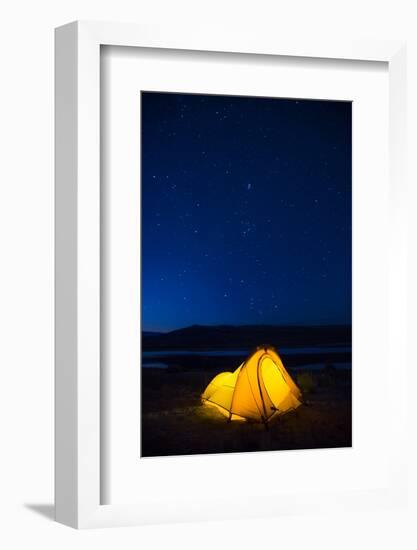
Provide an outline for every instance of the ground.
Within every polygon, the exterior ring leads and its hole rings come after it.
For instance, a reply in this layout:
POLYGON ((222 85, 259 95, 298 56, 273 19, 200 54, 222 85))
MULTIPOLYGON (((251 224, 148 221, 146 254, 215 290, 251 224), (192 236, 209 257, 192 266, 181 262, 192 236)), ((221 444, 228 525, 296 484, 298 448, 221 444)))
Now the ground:
POLYGON ((222 414, 213 408, 201 404, 200 395, 215 373, 202 369, 194 370, 146 368, 142 369, 142 456, 159 456, 210 453, 322 448, 351 446, 351 369, 335 369, 328 365, 324 369, 294 372, 293 377, 302 389, 306 402, 295 411, 287 413, 269 424, 268 430, 261 424, 249 422, 228 422, 222 414))

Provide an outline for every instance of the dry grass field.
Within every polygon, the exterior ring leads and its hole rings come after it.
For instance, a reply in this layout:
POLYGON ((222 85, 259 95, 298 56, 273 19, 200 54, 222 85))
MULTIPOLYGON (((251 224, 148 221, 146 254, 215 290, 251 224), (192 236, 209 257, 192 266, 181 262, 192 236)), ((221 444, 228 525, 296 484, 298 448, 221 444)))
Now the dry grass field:
POLYGON ((290 373, 303 392, 306 403, 270 423, 268 431, 263 424, 247 422, 227 422, 226 418, 215 409, 200 404, 200 395, 215 372, 210 369, 194 369, 184 370, 177 366, 165 369, 147 368, 142 369, 142 424, 141 428, 142 452, 143 457, 193 454, 323 448, 351 447, 351 369, 334 369, 331 365, 319 370, 304 370, 290 373))

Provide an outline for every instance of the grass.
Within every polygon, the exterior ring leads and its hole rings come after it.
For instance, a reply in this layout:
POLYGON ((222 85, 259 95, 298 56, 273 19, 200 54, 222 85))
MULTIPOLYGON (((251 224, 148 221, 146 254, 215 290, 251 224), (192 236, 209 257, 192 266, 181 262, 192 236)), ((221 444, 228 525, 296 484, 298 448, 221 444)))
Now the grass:
POLYGON ((226 418, 214 408, 203 406, 200 401, 200 395, 212 376, 211 372, 200 370, 184 372, 179 369, 142 369, 142 456, 158 456, 212 453, 322 448, 351 446, 351 381, 350 371, 327 369, 299 373, 296 379, 308 404, 284 415, 269 424, 268 430, 261 424, 249 422, 227 422, 226 418))

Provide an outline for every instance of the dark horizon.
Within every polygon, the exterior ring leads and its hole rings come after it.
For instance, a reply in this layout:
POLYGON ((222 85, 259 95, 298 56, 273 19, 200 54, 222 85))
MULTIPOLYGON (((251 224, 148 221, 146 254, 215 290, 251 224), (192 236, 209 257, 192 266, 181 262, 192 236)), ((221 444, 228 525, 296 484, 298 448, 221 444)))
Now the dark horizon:
POLYGON ((351 102, 142 92, 142 323, 144 332, 169 332, 178 327, 188 327, 193 325, 312 326, 351 325, 351 102))
POLYGON ((262 323, 254 324, 208 324, 194 323, 196 324, 177 327, 164 331, 141 329, 142 333, 168 334, 172 332, 183 331, 194 328, 206 328, 210 329, 217 328, 233 328, 264 327, 280 329, 291 328, 317 328, 315 329, 324 328, 339 328, 343 327, 351 329, 352 325, 343 323, 327 324, 292 324, 260 324, 262 323))

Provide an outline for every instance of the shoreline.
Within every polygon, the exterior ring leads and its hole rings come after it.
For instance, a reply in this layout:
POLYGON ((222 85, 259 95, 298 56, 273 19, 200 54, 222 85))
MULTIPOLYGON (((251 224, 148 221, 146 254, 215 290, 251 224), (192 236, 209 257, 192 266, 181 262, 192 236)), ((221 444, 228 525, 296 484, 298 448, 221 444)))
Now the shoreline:
MULTIPOLYGON (((240 355, 225 355, 221 356, 195 355, 180 355, 162 356, 144 357, 142 354, 142 363, 149 365, 153 363, 166 364, 168 369, 173 368, 184 371, 189 370, 199 370, 201 369, 209 371, 219 370, 235 370, 249 355, 245 353, 240 355)), ((279 354, 286 368, 299 368, 305 365, 318 365, 316 364, 330 365, 333 363, 351 363, 352 359, 352 352, 333 352, 329 353, 317 353, 285 354, 279 354)), ((151 366, 141 367, 148 370, 151 366)))

